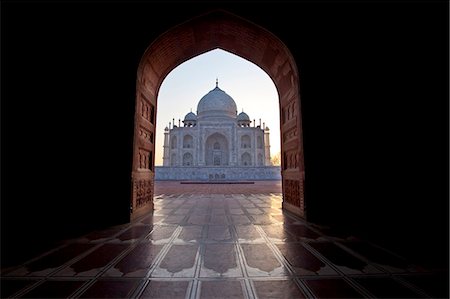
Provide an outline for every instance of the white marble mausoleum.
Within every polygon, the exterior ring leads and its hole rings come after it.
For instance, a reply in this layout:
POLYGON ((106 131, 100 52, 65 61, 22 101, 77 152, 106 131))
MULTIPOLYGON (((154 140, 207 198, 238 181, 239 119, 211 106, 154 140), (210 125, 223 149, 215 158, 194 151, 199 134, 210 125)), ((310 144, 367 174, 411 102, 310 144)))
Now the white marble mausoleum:
POLYGON ((270 180, 281 179, 280 167, 271 165, 270 156, 269 127, 263 124, 256 125, 245 112, 237 113, 237 106, 232 97, 218 87, 218 83, 216 80, 216 87, 200 99, 197 108, 197 115, 192 112, 187 113, 183 121, 183 126, 171 123, 164 129, 163 166, 155 167, 155 180, 270 180))

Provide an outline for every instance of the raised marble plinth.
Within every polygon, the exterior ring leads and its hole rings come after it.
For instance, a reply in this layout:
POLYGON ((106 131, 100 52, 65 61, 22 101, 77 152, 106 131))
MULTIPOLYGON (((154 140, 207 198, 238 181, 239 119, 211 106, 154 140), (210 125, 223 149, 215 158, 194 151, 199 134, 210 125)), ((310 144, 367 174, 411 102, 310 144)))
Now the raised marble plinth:
POLYGON ((155 166, 155 180, 177 180, 184 181, 182 180, 195 181, 234 181, 257 180, 281 180, 281 170, 279 166, 246 167, 169 167, 155 166))

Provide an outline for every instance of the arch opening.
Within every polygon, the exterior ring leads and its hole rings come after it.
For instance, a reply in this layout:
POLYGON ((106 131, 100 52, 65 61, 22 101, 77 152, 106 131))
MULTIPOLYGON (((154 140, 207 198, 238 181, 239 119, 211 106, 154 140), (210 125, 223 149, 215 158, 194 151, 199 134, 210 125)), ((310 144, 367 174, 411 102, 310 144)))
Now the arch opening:
MULTIPOLYGON (((138 131, 144 129, 155 135, 155 115, 158 110, 151 107, 157 107, 157 95, 162 82, 169 72, 183 62, 211 50, 219 48, 241 57, 257 65, 268 74, 273 81, 279 93, 280 109, 281 162, 282 176, 283 207, 306 219, 306 207, 303 189, 304 183, 304 170, 298 71, 294 59, 285 45, 275 36, 265 29, 237 16, 222 10, 217 10, 192 19, 168 30, 154 41, 148 47, 141 60, 137 74, 135 129, 132 176, 133 186, 137 185, 141 182, 146 182, 152 195, 154 175, 153 171, 142 171, 139 167, 139 150, 155 151, 155 144, 141 139, 138 131), (291 159, 284 159, 287 155, 296 157, 294 164, 291 159), (144 104, 151 108, 142 109, 144 104)), ((217 140, 211 143, 205 142, 205 158, 209 159, 209 165, 228 163, 229 158, 227 154, 228 142, 216 135, 217 140), (214 149, 215 142, 219 144, 220 149, 214 149), (210 152, 206 154, 208 148, 212 148, 210 152)), ((137 217, 142 213, 153 208, 152 202, 147 202, 143 205, 137 206, 138 198, 134 191, 131 200, 131 218, 137 217)), ((152 156, 152 165, 154 165, 154 154, 152 156)))

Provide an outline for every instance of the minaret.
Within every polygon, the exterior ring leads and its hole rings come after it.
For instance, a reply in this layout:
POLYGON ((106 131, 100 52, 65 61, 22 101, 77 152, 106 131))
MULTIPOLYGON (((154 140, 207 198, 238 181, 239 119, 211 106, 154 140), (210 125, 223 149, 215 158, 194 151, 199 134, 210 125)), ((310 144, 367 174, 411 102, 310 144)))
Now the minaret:
POLYGON ((163 166, 170 166, 170 157, 169 136, 169 129, 167 126, 164 131, 164 136, 163 155, 163 166))
POLYGON ((271 166, 272 164, 270 160, 270 148, 269 131, 269 127, 265 127, 264 130, 264 141, 265 149, 264 147, 265 153, 265 166, 271 166))

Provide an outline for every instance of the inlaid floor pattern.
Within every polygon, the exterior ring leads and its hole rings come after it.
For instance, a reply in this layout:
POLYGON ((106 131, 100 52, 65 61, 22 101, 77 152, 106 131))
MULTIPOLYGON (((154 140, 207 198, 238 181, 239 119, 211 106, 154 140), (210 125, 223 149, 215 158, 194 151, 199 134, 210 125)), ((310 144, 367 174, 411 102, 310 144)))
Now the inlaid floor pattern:
POLYGON ((2 271, 2 297, 29 298, 261 298, 438 298, 447 291, 442 288, 443 273, 429 271, 409 263, 395 254, 346 234, 328 229, 321 229, 281 210, 281 193, 247 194, 185 194, 161 194, 155 197, 155 209, 152 215, 146 215, 132 223, 90 233, 80 238, 67 241, 61 246, 33 259, 22 265, 2 271))

